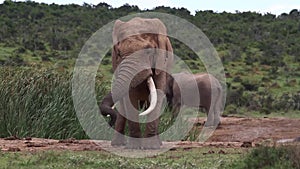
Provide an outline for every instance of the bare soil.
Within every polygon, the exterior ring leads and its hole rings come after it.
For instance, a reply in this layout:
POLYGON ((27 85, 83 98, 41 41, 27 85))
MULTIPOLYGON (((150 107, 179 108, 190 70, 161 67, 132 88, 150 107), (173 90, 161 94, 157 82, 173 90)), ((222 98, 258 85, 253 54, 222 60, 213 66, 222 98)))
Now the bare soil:
MULTIPOLYGON (((206 147, 206 146, 223 147, 245 147, 245 148, 257 146, 263 144, 285 142, 284 140, 291 141, 300 136, 300 119, 280 118, 250 118, 228 117, 222 117, 222 124, 218 127, 210 138, 205 143, 184 141, 172 142, 163 142, 163 145, 168 145, 173 144, 175 149, 178 148, 206 147)), ((110 146, 110 142, 108 141, 79 140, 73 139, 59 140, 36 138, 25 138, 9 137, 0 139, 0 151, 29 151, 52 150, 61 150, 84 151, 99 151, 110 146)), ((200 117, 197 122, 202 123, 205 119, 200 117)))

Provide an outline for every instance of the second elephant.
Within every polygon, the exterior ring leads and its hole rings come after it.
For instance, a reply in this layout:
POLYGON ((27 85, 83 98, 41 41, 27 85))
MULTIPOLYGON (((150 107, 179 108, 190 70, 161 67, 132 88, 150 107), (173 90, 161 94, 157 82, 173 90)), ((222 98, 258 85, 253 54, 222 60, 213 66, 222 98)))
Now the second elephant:
POLYGON ((173 117, 176 117, 178 114, 182 105, 185 105, 191 107, 200 107, 204 108, 207 114, 207 120, 204 126, 217 126, 220 122, 220 116, 223 110, 224 106, 224 96, 223 92, 222 87, 217 79, 213 76, 211 74, 205 73, 189 74, 191 73, 178 73, 173 75, 169 79, 168 83, 167 96, 167 100, 170 106, 172 107, 173 117))

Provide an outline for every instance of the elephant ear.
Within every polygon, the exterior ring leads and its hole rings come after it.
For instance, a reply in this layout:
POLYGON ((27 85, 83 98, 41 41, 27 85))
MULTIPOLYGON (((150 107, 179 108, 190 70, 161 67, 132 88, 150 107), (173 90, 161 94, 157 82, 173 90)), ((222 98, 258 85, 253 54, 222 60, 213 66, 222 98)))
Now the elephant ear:
POLYGON ((156 76, 157 75, 163 71, 169 72, 173 63, 173 49, 170 42, 169 38, 165 35, 158 34, 158 49, 159 47, 158 54, 156 60, 155 67, 159 69, 156 69, 155 71, 156 76))
POLYGON ((114 24, 112 35, 113 40, 113 44, 117 44, 119 40, 118 38, 121 30, 122 28, 122 24, 123 26, 124 22, 120 20, 116 20, 114 24))
POLYGON ((112 51, 112 61, 113 71, 115 71, 116 70, 118 65, 117 62, 117 57, 119 57, 119 56, 116 45, 117 45, 117 44, 113 46, 112 51))
POLYGON ((113 40, 112 57, 112 62, 113 70, 115 71, 117 67, 118 63, 117 62, 118 56, 119 58, 118 46, 119 40, 118 38, 121 26, 125 23, 119 20, 117 20, 114 25, 113 30, 112 36, 113 40))

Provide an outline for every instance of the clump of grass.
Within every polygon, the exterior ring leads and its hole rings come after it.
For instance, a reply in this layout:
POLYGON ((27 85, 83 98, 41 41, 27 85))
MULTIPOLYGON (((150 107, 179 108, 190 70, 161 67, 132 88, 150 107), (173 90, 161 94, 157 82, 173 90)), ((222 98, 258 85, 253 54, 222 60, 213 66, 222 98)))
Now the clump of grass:
POLYGON ((299 169, 300 167, 300 146, 299 144, 297 145, 287 147, 289 156, 289 158, 291 161, 293 167, 299 169))
POLYGON ((248 154, 243 158, 225 167, 225 168, 244 169, 277 169, 288 168, 290 169, 295 168, 300 168, 300 146, 298 145, 290 145, 290 146, 268 147, 259 147, 254 149, 248 154))
MULTIPOLYGON (((72 73, 62 71, 31 68, 11 68, 5 67, 0 69, 0 137, 5 137, 13 135, 20 137, 27 137, 25 136, 48 138, 60 139, 73 137, 74 138, 82 139, 87 137, 78 120, 74 108, 72 98, 72 85, 71 81, 72 77, 72 73)), ((105 93, 105 86, 100 84, 95 87, 100 96, 97 97, 101 98, 105 93)))

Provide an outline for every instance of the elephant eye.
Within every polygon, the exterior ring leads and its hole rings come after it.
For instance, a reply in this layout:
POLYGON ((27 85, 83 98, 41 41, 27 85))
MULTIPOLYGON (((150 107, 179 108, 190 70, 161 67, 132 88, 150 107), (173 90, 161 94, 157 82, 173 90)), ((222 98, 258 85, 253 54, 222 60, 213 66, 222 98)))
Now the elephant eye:
POLYGON ((118 48, 117 53, 118 57, 123 58, 125 57, 121 55, 121 52, 118 48))
POLYGON ((119 58, 124 59, 126 57, 123 55, 119 55, 119 58))

